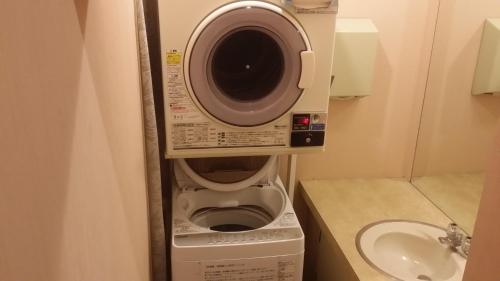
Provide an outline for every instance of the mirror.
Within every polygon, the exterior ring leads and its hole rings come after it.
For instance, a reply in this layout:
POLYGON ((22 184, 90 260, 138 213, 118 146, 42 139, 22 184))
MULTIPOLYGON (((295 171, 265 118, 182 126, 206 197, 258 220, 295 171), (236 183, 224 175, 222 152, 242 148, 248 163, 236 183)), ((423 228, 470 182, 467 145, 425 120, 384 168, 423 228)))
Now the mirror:
POLYGON ((500 18, 500 0, 480 0, 471 2, 466 0, 441 0, 425 97, 412 176, 412 183, 439 208, 468 233, 472 235, 483 186, 485 169, 499 122, 500 112, 500 97, 489 94, 474 96, 471 93, 483 31, 484 23, 487 18, 500 18))

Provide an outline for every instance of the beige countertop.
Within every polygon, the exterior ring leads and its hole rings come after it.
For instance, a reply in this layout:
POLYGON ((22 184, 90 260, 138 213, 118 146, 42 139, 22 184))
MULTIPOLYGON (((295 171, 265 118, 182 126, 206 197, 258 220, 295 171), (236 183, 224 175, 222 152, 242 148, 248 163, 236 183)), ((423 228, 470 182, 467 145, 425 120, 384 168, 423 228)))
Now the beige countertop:
POLYGON ((367 180, 359 179, 349 180, 315 180, 301 181, 301 191, 306 202, 327 239, 333 239, 339 246, 360 281, 385 281, 392 280, 371 267, 365 262, 356 249, 355 238, 359 230, 371 223, 383 220, 399 219, 420 221, 444 227, 450 223, 449 218, 438 209, 406 180, 392 179, 371 179, 367 180))

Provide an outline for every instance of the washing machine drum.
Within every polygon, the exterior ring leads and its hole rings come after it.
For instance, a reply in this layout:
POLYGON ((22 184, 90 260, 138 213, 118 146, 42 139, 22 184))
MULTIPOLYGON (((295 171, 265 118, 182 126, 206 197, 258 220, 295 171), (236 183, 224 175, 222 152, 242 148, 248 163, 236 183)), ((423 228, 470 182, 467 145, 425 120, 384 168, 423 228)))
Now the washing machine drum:
POLYGON ((195 182, 197 186, 206 187, 192 192, 181 193, 177 199, 179 204, 191 222, 198 226, 220 232, 235 232, 252 230, 266 226, 276 219, 282 212, 286 201, 282 190, 278 188, 264 188, 258 183, 272 181, 276 171, 276 156, 256 156, 251 157, 200 158, 177 160, 186 177, 195 182))
POLYGON ((245 127, 258 126, 275 120, 290 110, 300 97, 303 91, 299 86, 303 70, 302 55, 308 48, 309 44, 299 24, 283 10, 271 4, 252 0, 253 5, 236 3, 230 4, 232 8, 223 7, 213 13, 202 22, 194 33, 188 45, 187 55, 188 59, 185 63, 185 75, 191 96, 204 111, 216 119, 226 124, 245 127))

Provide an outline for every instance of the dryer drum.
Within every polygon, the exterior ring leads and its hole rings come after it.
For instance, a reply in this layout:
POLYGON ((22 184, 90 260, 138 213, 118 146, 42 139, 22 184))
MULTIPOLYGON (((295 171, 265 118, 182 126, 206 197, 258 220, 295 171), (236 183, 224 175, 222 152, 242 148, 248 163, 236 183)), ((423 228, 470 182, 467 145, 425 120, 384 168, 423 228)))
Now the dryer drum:
POLYGON ((191 217, 191 221, 197 225, 203 227, 216 231, 223 232, 237 232, 254 230, 266 226, 274 220, 273 216, 267 211, 261 207, 252 205, 244 205, 244 206, 221 208, 211 207, 213 208, 205 208, 195 211, 191 217))
POLYGON ((225 95, 232 99, 244 102, 258 101, 271 93, 277 86, 282 79, 285 65, 283 55, 280 46, 273 37, 268 30, 256 27, 246 27, 237 29, 229 33, 218 42, 209 58, 209 65, 211 65, 211 75, 208 75, 210 84, 215 86, 221 94, 225 95))

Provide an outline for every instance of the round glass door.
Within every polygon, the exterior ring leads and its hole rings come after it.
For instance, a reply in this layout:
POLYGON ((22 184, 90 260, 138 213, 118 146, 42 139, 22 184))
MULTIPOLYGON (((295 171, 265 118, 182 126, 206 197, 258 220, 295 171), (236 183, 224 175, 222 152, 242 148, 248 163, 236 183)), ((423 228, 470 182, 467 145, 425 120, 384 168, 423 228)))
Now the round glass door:
POLYGON ((274 5, 263 2, 257 6, 248 6, 243 1, 239 7, 221 12, 216 11, 214 16, 202 23, 192 39, 192 46, 186 68, 186 77, 191 87, 190 94, 205 111, 223 123, 246 127, 262 125, 277 119, 287 112, 300 98, 302 91, 298 86, 301 74, 301 52, 307 51, 307 45, 297 23, 284 15, 285 11, 267 8, 274 5))
POLYGON ((284 68, 284 59, 280 46, 269 32, 265 29, 253 27, 248 27, 235 30, 219 41, 209 59, 208 63, 211 67, 210 81, 217 89, 221 93, 232 99, 239 101, 250 101, 259 100, 270 94, 278 85, 283 76, 284 68))

